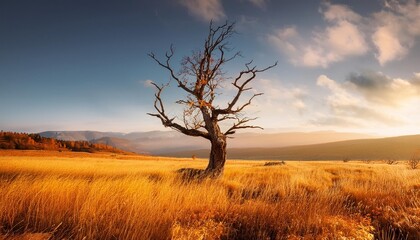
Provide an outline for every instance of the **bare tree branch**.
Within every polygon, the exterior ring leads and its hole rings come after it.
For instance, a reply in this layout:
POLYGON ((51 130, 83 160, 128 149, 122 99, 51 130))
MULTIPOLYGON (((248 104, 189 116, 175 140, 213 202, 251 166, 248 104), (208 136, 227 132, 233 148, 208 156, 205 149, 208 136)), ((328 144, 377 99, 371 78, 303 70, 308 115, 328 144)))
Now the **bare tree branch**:
POLYGON ((170 118, 166 115, 162 99, 161 98, 161 94, 164 88, 169 85, 164 85, 160 87, 157 84, 153 83, 151 84, 157 88, 157 92, 155 94, 155 99, 154 106, 155 110, 159 113, 148 113, 148 115, 156 117, 160 119, 162 123, 165 127, 169 127, 178 131, 186 135, 193 136, 198 136, 203 137, 207 139, 209 139, 209 134, 205 132, 200 131, 196 129, 189 129, 180 125, 179 124, 174 122, 174 118, 170 118))
POLYGON ((233 124, 233 126, 228 129, 224 134, 227 135, 231 135, 237 132, 234 130, 241 129, 251 128, 256 129, 263 129, 262 127, 253 125, 244 125, 249 122, 258 119, 256 118, 237 118, 237 122, 233 124))
POLYGON ((231 103, 228 104, 228 108, 226 109, 230 110, 235 106, 240 97, 243 92, 251 89, 252 88, 247 88, 247 85, 256 77, 257 73, 263 72, 268 70, 276 66, 277 62, 265 68, 261 69, 257 69, 255 65, 252 69, 250 66, 251 63, 252 65, 252 61, 246 64, 246 66, 247 70, 246 70, 240 72, 238 78, 237 76, 232 84, 237 88, 237 93, 233 99, 231 103), (241 84, 239 82, 243 76, 248 74, 252 74, 250 76, 244 80, 241 84))
POLYGON ((174 52, 174 50, 172 46, 170 47, 170 51, 165 54, 166 58, 166 62, 162 62, 156 58, 155 54, 152 52, 147 55, 149 56, 154 60, 161 66, 169 71, 172 78, 175 79, 178 84, 178 86, 184 90, 185 91, 191 94, 194 92, 186 86, 179 78, 174 72, 174 71, 170 65, 170 61, 173 56, 174 52))
POLYGON ((217 115, 222 114, 234 114, 238 112, 243 110, 246 106, 250 105, 250 104, 254 97, 261 95, 263 95, 261 93, 257 94, 254 94, 248 101, 248 102, 235 110, 233 109, 234 107, 238 102, 243 92, 253 89, 249 87, 246 86, 256 77, 257 73, 258 73, 266 71, 276 66, 277 62, 265 68, 261 69, 257 69, 256 66, 250 68, 250 64, 252 64, 252 61, 244 65, 248 68, 247 69, 243 71, 241 71, 232 84, 237 88, 237 91, 233 99, 228 105, 226 108, 222 109, 214 109, 213 114, 217 116, 217 115), (251 76, 249 76, 244 80, 240 84, 239 82, 244 75, 249 75, 247 74, 251 74, 251 76))
POLYGON ((209 30, 202 49, 197 51, 193 51, 192 55, 182 58, 180 72, 175 72, 171 62, 174 55, 174 50, 171 46, 163 61, 159 60, 153 52, 148 55, 160 66, 169 71, 170 76, 187 95, 175 102, 184 106, 182 117, 177 120, 181 123, 176 123, 176 118, 169 118, 165 111, 164 105, 161 96, 163 90, 168 84, 160 86, 153 83, 156 89, 154 107, 157 113, 147 113, 150 115, 159 118, 163 125, 190 136, 199 136, 210 140, 211 146, 209 164, 206 170, 212 172, 212 176, 216 176, 222 172, 226 157, 226 137, 233 134, 239 129, 254 128, 262 129, 261 127, 249 124, 254 118, 243 117, 242 113, 246 107, 250 106, 255 97, 262 95, 262 93, 248 94, 252 87, 250 83, 256 78, 257 74, 268 70, 276 66, 277 62, 265 68, 251 67, 252 61, 245 64, 245 69, 233 78, 226 77, 223 68, 225 64, 241 56, 240 52, 231 53, 233 49, 229 45, 228 39, 235 33, 233 24, 227 22, 217 27, 210 23, 209 30), (232 100, 223 108, 213 105, 220 93, 217 91, 222 90, 222 82, 232 78, 232 84, 236 90, 232 100), (224 132, 219 125, 223 121, 231 126, 224 132), (247 93, 248 98, 242 97, 247 93))

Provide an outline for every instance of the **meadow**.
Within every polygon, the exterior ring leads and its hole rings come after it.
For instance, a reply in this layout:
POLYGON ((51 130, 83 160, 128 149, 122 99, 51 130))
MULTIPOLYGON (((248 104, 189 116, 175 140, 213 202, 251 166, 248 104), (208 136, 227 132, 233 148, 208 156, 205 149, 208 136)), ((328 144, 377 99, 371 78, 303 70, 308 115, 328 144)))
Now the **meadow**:
POLYGON ((175 171, 181 168, 206 168, 206 159, 185 159, 99 153, 95 154, 85 153, 34 151, 0 151, 0 239, 301 239, 420 239, 420 169, 408 169, 406 163, 388 164, 383 162, 339 161, 288 161, 283 165, 264 166, 265 161, 228 160, 223 178, 215 180, 185 181, 175 171))

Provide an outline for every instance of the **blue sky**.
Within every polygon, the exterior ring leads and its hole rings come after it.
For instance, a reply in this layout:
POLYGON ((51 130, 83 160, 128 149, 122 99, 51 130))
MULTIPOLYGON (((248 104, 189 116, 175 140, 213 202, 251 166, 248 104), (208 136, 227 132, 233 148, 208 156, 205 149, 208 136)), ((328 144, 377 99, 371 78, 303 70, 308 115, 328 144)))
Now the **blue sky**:
MULTIPOLYGON (((138 131, 163 130, 159 120, 145 114, 152 111, 154 89, 147 82, 165 83, 168 79, 167 73, 156 65, 146 54, 152 51, 162 57, 171 44, 175 45, 177 61, 203 45, 211 18, 218 25, 227 20, 236 22, 237 34, 230 41, 233 47, 244 56, 225 68, 229 76, 233 76, 251 59, 261 67, 279 61, 277 67, 258 76, 254 83, 255 90, 265 92, 246 113, 260 118, 254 123, 274 131, 307 131, 330 130, 370 133, 382 135, 416 134, 420 133, 420 26, 420 2, 415 0, 393 1, 308 1, 240 0, 109 1, 31 0, 0 1, 0 129, 15 131, 36 132, 50 130, 138 131)), ((173 102, 179 92, 173 85, 164 95, 174 117, 180 113, 173 102)), ((228 99, 228 89, 221 99, 228 99)))

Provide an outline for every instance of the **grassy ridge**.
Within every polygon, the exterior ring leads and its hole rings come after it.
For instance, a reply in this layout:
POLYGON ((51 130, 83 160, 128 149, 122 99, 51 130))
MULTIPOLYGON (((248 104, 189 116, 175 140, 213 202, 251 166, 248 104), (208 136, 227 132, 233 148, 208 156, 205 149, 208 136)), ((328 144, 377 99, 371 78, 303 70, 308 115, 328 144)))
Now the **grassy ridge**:
MULTIPOLYGON (((345 158, 350 159, 387 159, 391 158, 398 159, 409 159, 415 151, 420 150, 420 135, 412 135, 410 136, 405 136, 375 139, 350 140, 328 143, 289 147, 277 148, 254 148, 228 149, 228 157, 236 159, 267 159, 290 160, 341 160, 345 158)), ((193 155, 200 157, 205 157, 209 155, 209 150, 198 150, 196 151, 187 151, 168 154, 169 155, 179 157, 190 157, 193 155)))
POLYGON ((228 161, 224 177, 219 180, 187 183, 178 178, 174 170, 185 167, 205 168, 206 161, 130 156, 131 159, 120 160, 118 155, 71 156, 67 152, 65 156, 11 156, 7 154, 0 155, 0 235, 6 237, 45 233, 45 237, 79 239, 283 239, 338 239, 344 237, 356 239, 372 239, 375 235, 381 239, 400 234, 416 240, 420 235, 420 191, 420 170, 408 170, 404 164, 390 165, 375 163, 369 164, 354 162, 287 162, 284 166, 264 167, 262 162, 228 161))

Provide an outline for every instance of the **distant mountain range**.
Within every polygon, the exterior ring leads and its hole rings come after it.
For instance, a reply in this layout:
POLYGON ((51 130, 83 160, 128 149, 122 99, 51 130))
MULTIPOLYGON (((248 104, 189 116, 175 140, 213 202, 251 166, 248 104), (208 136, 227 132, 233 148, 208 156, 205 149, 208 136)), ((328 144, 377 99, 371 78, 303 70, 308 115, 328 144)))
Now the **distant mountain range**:
MULTIPOLYGON (((257 133, 237 133, 233 139, 228 139, 228 158, 235 159, 268 159, 291 160, 329 160, 352 159, 407 159, 416 151, 420 149, 420 135, 380 138, 371 135, 328 131, 321 131, 317 132, 257 133)), ((190 157, 194 156, 206 158, 209 154, 210 143, 206 140, 201 138, 190 137, 174 131, 160 131, 125 133, 113 132, 81 131, 50 131, 40 133, 41 136, 63 140, 80 140, 103 144, 127 151, 146 154, 180 157, 190 157)))
MULTIPOLYGON (((274 148, 236 148, 228 149, 228 158, 235 159, 250 159, 259 160, 263 159, 270 160, 356 160, 384 160, 391 159, 398 160, 409 159, 415 153, 420 154, 420 135, 403 136, 384 138, 351 140, 309 145, 274 148)), ((189 157, 193 156, 202 157, 207 157, 209 154, 209 150, 203 149, 201 150, 176 152, 167 154, 168 156, 181 157, 189 157)))
MULTIPOLYGON (((159 155, 202 149, 208 149, 210 146, 208 140, 197 137, 189 137, 175 131, 157 131, 128 133, 110 132, 86 131, 49 131, 38 133, 44 137, 53 138, 61 140, 68 140, 72 141, 79 140, 88 141, 92 143, 99 143, 108 145, 131 152, 144 153, 159 155)), ((321 143, 340 141, 352 139, 360 139, 373 138, 373 136, 364 134, 347 133, 328 131, 321 131, 308 133, 300 132, 274 133, 239 133, 234 135, 234 138, 228 140, 228 148, 274 148, 321 143)))

